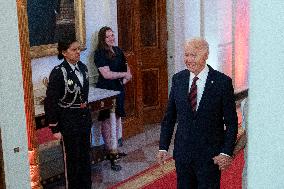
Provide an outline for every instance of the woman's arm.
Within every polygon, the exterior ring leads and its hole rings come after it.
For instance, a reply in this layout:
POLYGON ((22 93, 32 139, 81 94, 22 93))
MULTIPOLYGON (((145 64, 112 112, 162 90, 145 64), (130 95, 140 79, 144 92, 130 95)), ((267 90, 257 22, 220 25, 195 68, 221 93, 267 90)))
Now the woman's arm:
POLYGON ((102 75, 105 79, 116 79, 123 78, 127 77, 129 73, 127 72, 114 72, 109 69, 109 66, 105 66, 103 67, 99 67, 98 69, 102 75))

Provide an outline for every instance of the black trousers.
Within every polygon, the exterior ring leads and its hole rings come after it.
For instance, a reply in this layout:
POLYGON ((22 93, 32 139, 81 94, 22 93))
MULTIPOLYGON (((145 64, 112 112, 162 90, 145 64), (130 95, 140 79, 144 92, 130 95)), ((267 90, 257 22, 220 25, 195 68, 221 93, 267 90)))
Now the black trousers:
POLYGON ((67 175, 66 188, 71 189, 91 189, 91 183, 92 185, 91 176, 90 151, 90 130, 86 130, 74 133, 75 134, 69 135, 63 135, 63 147, 65 154, 65 175, 67 175))
POLYGON ((220 189, 220 179, 221 173, 219 170, 218 166, 214 164, 213 160, 203 161, 198 160, 200 161, 192 161, 188 162, 176 161, 175 163, 176 167, 177 179, 177 188, 180 189, 220 189))

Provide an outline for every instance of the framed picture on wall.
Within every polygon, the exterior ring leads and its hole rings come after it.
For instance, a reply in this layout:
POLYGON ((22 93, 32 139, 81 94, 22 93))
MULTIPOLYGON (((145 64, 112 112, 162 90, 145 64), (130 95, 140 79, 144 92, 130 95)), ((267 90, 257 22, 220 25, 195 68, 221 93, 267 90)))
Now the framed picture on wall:
POLYGON ((63 35, 67 35, 76 37, 80 42, 83 49, 85 48, 85 13, 84 0, 27 0, 27 10, 29 37, 31 58, 36 58, 53 55, 57 54, 57 43, 59 38, 63 35))

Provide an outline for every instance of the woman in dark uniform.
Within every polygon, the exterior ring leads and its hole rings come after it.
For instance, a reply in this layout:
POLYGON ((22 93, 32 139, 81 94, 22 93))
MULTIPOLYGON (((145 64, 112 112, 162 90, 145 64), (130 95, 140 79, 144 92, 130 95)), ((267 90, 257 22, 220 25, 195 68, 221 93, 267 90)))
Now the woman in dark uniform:
POLYGON ((87 66, 80 61, 80 44, 75 38, 65 37, 58 41, 58 59, 64 59, 62 63, 54 68, 51 72, 46 93, 45 105, 44 105, 47 121, 54 136, 58 139, 62 139, 63 143, 65 166, 66 188, 71 189, 91 189, 91 171, 89 149, 90 151, 90 131, 92 123, 90 113, 87 106, 89 87, 87 66))
POLYGON ((129 67, 128 67, 126 59, 122 51, 119 47, 115 46, 115 39, 113 31, 110 27, 105 26, 101 28, 98 34, 98 44, 94 56, 94 60, 95 64, 99 71, 99 77, 97 82, 96 87, 110 90, 121 91, 116 100, 116 128, 112 129, 112 125, 110 121, 110 111, 106 110, 100 111, 98 119, 101 123, 101 129, 103 138, 107 149, 109 153, 108 157, 111 162, 111 168, 116 171, 121 170, 121 166, 117 165, 115 160, 122 156, 127 155, 123 153, 118 153, 118 145, 117 140, 121 137, 122 133, 121 128, 121 118, 126 116, 124 108, 124 99, 125 97, 124 86, 132 77, 129 67), (110 133, 114 131, 117 133, 110 133))

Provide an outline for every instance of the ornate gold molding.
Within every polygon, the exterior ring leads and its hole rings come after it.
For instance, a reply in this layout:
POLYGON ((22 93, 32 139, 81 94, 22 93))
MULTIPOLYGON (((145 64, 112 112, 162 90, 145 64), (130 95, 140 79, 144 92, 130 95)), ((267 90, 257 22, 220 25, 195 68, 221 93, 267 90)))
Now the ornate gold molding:
POLYGON ((17 0, 18 25, 19 31, 19 36, 20 48, 21 58, 22 70, 23 80, 24 96, 24 100, 26 119, 26 123, 28 139, 28 145, 29 157, 30 167, 31 189, 41 189, 40 176, 39 172, 38 153, 38 147, 35 132, 36 127, 35 120, 34 99, 33 95, 32 76, 31 63, 29 43, 28 27, 27 25, 28 21, 26 12, 27 12, 26 6, 27 0, 17 0))

